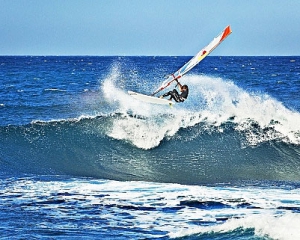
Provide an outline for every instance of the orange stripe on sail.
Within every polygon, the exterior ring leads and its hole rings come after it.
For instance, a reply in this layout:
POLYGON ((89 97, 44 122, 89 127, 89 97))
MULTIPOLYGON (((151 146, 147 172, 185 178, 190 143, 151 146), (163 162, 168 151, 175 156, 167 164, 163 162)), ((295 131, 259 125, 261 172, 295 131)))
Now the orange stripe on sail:
POLYGON ((227 26, 225 29, 220 41, 220 42, 224 40, 229 34, 231 34, 232 31, 231 30, 230 26, 227 26))

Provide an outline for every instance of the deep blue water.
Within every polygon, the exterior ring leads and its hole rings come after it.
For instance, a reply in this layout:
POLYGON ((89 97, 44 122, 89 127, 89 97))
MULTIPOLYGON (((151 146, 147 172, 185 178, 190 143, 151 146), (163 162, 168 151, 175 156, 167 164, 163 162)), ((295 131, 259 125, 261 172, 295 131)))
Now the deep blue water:
POLYGON ((300 170, 300 57, 208 57, 180 80, 190 88, 190 95, 185 103, 175 104, 173 108, 139 102, 127 94, 128 89, 150 95, 164 77, 180 68, 191 57, 99 57, 79 56, 73 57, 1 56, 0 61, 0 192, 0 234, 1 238, 98 239, 167 239, 171 238, 188 239, 295 239, 299 238, 300 210, 299 190, 300 170))

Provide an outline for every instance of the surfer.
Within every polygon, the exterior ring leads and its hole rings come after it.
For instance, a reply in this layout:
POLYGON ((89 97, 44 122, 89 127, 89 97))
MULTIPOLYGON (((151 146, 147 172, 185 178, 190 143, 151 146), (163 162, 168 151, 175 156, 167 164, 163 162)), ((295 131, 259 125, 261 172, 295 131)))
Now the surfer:
POLYGON ((189 91, 188 86, 186 85, 181 85, 177 79, 175 79, 179 88, 179 89, 181 93, 179 94, 177 90, 175 89, 172 90, 174 91, 170 91, 166 93, 159 97, 162 98, 166 97, 171 95, 170 100, 174 99, 177 102, 183 102, 187 99, 189 91))

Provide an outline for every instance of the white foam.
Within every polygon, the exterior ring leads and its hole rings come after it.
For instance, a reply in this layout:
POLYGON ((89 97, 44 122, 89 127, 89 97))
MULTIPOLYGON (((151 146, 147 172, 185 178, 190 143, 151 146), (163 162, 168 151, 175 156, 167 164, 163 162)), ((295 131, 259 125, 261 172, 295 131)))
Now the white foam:
POLYGON ((172 238, 176 238, 198 234, 211 233, 222 233, 231 232, 235 230, 240 228, 247 229, 254 229, 255 236, 262 237, 267 237, 272 239, 285 240, 292 240, 300 238, 300 215, 289 213, 284 214, 279 216, 273 215, 269 213, 254 215, 244 217, 237 219, 231 219, 223 224, 213 226, 203 227, 196 227, 186 230, 179 231, 175 233, 171 233, 168 235, 172 238))
MULTIPOLYGON (((300 144, 300 114, 287 108, 281 103, 265 94, 259 94, 249 93, 237 86, 232 82, 217 78, 205 76, 193 75, 185 76, 184 82, 190 86, 190 96, 184 103, 176 104, 174 108, 146 103, 133 99, 125 90, 117 86, 118 81, 121 77, 118 67, 114 67, 109 75, 103 82, 101 87, 103 95, 107 102, 116 105, 116 111, 125 115, 126 117, 115 119, 109 132, 108 135, 114 138, 127 141, 140 148, 145 149, 150 149, 158 146, 165 137, 173 136, 182 128, 193 126, 204 121, 208 129, 213 126, 219 126, 229 120, 236 124, 236 130, 242 132, 245 136, 247 140, 246 144, 255 145, 266 141, 275 140, 279 140, 295 144, 300 144), (257 124, 261 130, 253 129, 253 123, 257 124)), ((220 126, 219 131, 224 131, 220 126)))
MULTIPOLYGON (((259 236, 285 240, 296 239, 300 236, 300 215, 289 210, 279 209, 280 208, 299 207, 299 189, 262 188, 256 187, 220 187, 190 186, 178 184, 110 181, 86 179, 70 179, 66 181, 40 181, 27 178, 17 180, 3 179, 2 184, 0 205, 5 205, 8 200, 10 205, 22 205, 24 211, 31 210, 44 212, 50 216, 56 216, 64 221, 74 219, 74 209, 83 209, 88 207, 90 218, 106 218, 109 225, 98 225, 99 229, 111 225, 128 222, 132 228, 169 232, 168 236, 173 238, 188 236, 193 234, 216 233, 226 233, 238 229, 254 229, 255 235, 259 236), (181 201, 219 202, 231 207, 202 208, 185 206, 181 201), (58 206, 65 206, 56 208, 53 203, 39 203, 50 199, 65 201, 58 206), (246 203, 257 208, 238 207, 238 204, 246 203), (220 217, 229 218, 223 222, 217 222, 220 217), (131 216, 130 220, 126 218, 126 214, 131 216), (210 222, 208 226, 204 226, 206 221, 210 222), (165 208, 176 209, 169 211, 165 208), (52 211, 43 211, 48 208, 52 211), (13 197, 16 193, 19 197, 13 197), (101 206, 101 212, 97 206, 101 206)), ((76 213, 77 219, 86 218, 85 211, 76 213)))
POLYGON ((46 88, 48 89, 44 89, 44 91, 48 91, 59 92, 66 92, 67 90, 56 88, 46 88))
POLYGON ((107 134, 113 138, 127 141, 140 148, 145 149, 149 149, 158 146, 164 137, 175 134, 181 126, 179 122, 180 122, 182 118, 174 118, 174 113, 178 114, 178 110, 172 109, 167 106, 163 106, 144 103, 133 98, 124 90, 120 89, 115 85, 120 76, 118 70, 114 68, 111 73, 104 81, 101 88, 102 88, 103 94, 106 100, 112 104, 116 104, 116 112, 123 113, 122 117, 114 119, 112 125, 107 134), (159 115, 165 115, 165 117, 158 118, 159 115))

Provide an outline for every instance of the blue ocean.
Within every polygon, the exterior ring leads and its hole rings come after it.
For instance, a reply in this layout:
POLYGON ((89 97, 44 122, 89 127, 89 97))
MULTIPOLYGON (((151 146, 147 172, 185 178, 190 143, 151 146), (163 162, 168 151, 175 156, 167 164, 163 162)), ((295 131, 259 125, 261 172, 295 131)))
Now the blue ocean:
POLYGON ((124 56, 98 57, 92 56, 0 56, 0 239, 223 239, 284 239, 300 239, 300 57, 251 57, 209 56, 182 78, 180 82, 189 86, 189 97, 184 103, 176 103, 173 107, 145 103, 137 100, 128 94, 128 90, 150 95, 167 76, 175 71, 190 59, 190 57, 161 56, 157 57, 145 56, 128 57, 124 56))

